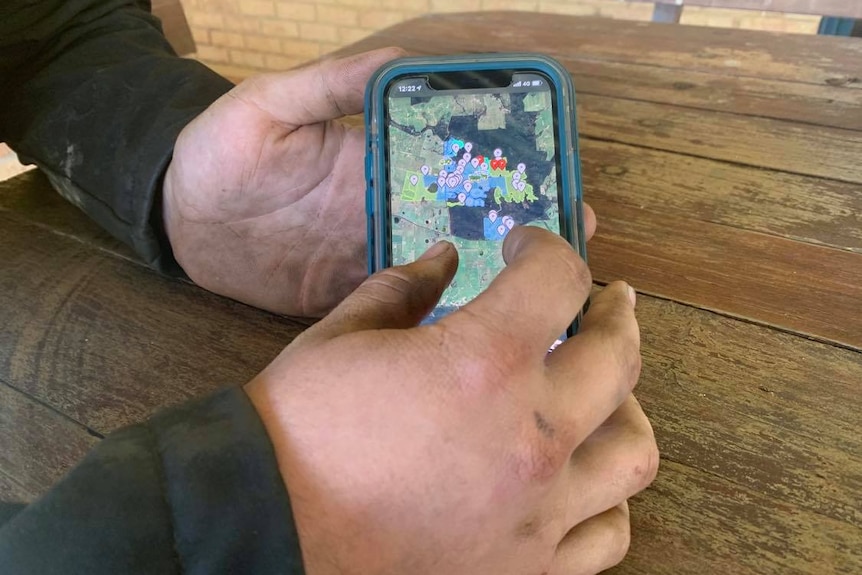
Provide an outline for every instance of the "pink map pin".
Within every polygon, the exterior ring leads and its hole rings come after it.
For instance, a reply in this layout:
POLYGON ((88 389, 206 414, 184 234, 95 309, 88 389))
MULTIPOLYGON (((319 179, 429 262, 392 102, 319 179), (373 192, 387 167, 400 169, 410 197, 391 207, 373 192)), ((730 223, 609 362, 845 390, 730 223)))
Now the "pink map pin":
POLYGON ((502 235, 506 233, 507 231, 507 229, 505 225, 502 224, 497 227, 497 231, 499 235, 502 235))
POLYGON ((461 192, 463 193, 459 193, 457 197, 460 203, 464 203, 467 197, 465 193, 461 192))
POLYGON ((513 182, 517 182, 521 179, 521 175, 520 172, 515 172, 512 174, 512 178, 513 182))
POLYGON ((450 177, 446 179, 445 183, 449 188, 453 188, 457 186, 459 182, 456 176, 450 176, 450 177))
POLYGON ((463 158, 462 158, 458 161, 457 165, 462 167, 466 164, 466 160, 463 158))
POLYGON ((472 156, 471 155, 468 151, 467 153, 463 154, 462 158, 465 162, 470 160, 472 156))
POLYGON ((445 177, 441 176, 439 178, 438 176, 437 182, 439 187, 445 187, 446 183, 446 181, 445 177))
POLYGON ((456 144, 452 144, 452 149, 453 153, 457 153, 460 149, 460 145, 456 144))
POLYGON ((498 213, 494 210, 490 210, 488 214, 489 219, 492 223, 496 221, 498 217, 498 213))
POLYGON ((500 148, 496 148, 493 152, 493 154, 495 158, 499 158, 502 157, 502 151, 500 148))
POLYGON ((442 171, 441 169, 439 173, 438 174, 439 176, 444 177, 447 175, 447 172, 444 168, 442 171))
POLYGON ((427 165, 423 165, 421 168, 421 173, 424 175, 428 175, 430 171, 430 167, 427 165))
POLYGON ((410 180, 411 184, 415 186, 418 182, 418 178, 416 174, 410 176, 410 180))
POLYGON ((525 172, 526 166, 524 163, 519 163, 517 166, 517 168, 518 172, 523 173, 525 172))
POLYGON ((472 187, 472 183, 468 181, 464 183, 464 187, 465 191, 469 192, 470 191, 472 187))
POLYGON ((465 142, 464 148, 468 153, 471 152, 473 146, 472 143, 468 142, 466 144, 465 142))
POLYGON ((474 158, 470 160, 471 165, 475 168, 473 169, 478 168, 479 162, 477 158, 474 158))
POLYGON ((456 168, 455 173, 460 175, 461 174, 462 174, 464 170, 463 166, 460 166, 456 168))
POLYGON ((526 186, 525 182, 521 181, 520 181, 516 183, 515 186, 518 191, 522 191, 524 190, 526 186))
POLYGON ((502 220, 503 224, 509 229, 511 229, 514 227, 515 223, 512 217, 508 216, 505 216, 502 220))

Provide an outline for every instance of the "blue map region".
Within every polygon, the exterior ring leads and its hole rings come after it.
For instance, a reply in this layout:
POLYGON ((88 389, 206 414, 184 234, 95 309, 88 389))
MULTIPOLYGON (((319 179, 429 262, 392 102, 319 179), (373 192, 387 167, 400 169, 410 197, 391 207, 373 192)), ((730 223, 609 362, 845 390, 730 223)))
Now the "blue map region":
POLYGON ((449 138, 443 144, 443 157, 442 166, 437 174, 425 174, 422 181, 427 188, 436 183, 437 188, 436 197, 437 201, 457 202, 466 207, 485 207, 488 193, 495 188, 499 188, 505 197, 507 188, 505 178, 499 175, 491 175, 490 159, 482 156, 473 157, 469 154, 471 143, 466 146, 463 140, 449 138))
POLYGON ((505 238, 508 232, 514 225, 514 220, 510 217, 506 216, 499 218, 497 212, 492 210, 483 220, 483 232, 486 240, 499 241, 505 238))
MULTIPOLYGON (((420 173, 407 173, 402 191, 402 200, 408 202, 422 202, 430 200, 445 205, 451 222, 453 235, 469 240, 502 241, 517 222, 513 214, 527 211, 527 206, 538 203, 532 187, 527 183, 526 164, 522 163, 510 167, 502 149, 480 150, 470 141, 449 137, 442 144, 442 152, 439 161, 421 166, 420 173), (482 154, 491 151, 490 155, 482 154)), ((534 206, 538 214, 543 212, 542 206, 534 206)))

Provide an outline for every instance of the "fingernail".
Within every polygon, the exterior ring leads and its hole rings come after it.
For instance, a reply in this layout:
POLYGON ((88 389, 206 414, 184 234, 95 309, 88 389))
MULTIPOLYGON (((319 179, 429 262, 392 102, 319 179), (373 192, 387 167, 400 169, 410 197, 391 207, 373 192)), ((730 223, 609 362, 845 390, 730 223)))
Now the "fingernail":
POLYGON ((441 241, 436 243, 423 254, 417 261, 431 259, 438 257, 449 250, 452 246, 451 242, 445 241, 441 241))
POLYGON ((637 297, 635 289, 630 285, 627 284, 627 290, 629 298, 633 306, 637 305, 636 304, 637 297))

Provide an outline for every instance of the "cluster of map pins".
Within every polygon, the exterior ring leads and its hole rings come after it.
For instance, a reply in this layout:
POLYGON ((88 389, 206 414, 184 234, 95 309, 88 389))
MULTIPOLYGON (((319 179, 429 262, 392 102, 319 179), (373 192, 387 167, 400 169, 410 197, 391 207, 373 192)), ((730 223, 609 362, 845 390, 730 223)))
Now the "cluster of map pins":
MULTIPOLYGON (((505 216, 500 219, 500 223, 497 227, 497 231, 501 236, 506 234, 510 230, 514 227, 515 223, 513 218, 510 216, 505 216)), ((499 215, 496 210, 490 210, 488 213, 488 219, 493 223, 497 222, 499 215)))
MULTIPOLYGON (((478 185, 465 176, 465 172, 476 172, 482 168, 482 163, 490 161, 491 170, 505 172, 506 162, 502 148, 495 148, 492 152, 492 158, 486 159, 478 153, 475 157, 471 154, 475 145, 471 142, 464 142, 456 141, 451 143, 447 157, 447 166, 437 172, 436 182, 438 187, 453 192, 460 187, 459 194, 451 199, 456 199, 462 205, 470 205, 471 192, 478 185)), ((519 163, 516 167, 516 171, 511 172, 509 186, 522 193, 527 187, 525 171, 527 164, 519 163)), ((422 182, 422 178, 427 178, 434 172, 428 164, 422 165, 420 169, 422 176, 415 174, 409 176, 409 184, 416 187, 422 182)))

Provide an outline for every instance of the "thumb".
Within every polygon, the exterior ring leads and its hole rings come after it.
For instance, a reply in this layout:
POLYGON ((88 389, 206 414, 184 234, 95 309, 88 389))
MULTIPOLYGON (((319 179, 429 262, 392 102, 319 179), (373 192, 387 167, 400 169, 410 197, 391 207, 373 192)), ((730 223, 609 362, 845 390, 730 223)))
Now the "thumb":
POLYGON ((416 326, 433 308, 452 279, 458 267, 458 254, 454 246, 445 240, 434 245, 412 264, 385 269, 371 276, 327 316, 300 336, 303 346, 311 341, 318 342, 356 331, 383 329, 404 329, 416 326))
POLYGON ((302 68, 292 71, 255 76, 240 84, 233 92, 237 98, 252 104, 292 130, 301 126, 321 122, 359 113, 363 110, 365 87, 373 72, 388 61, 404 56, 406 52, 399 48, 384 48, 347 57, 334 59, 323 59, 302 68))

